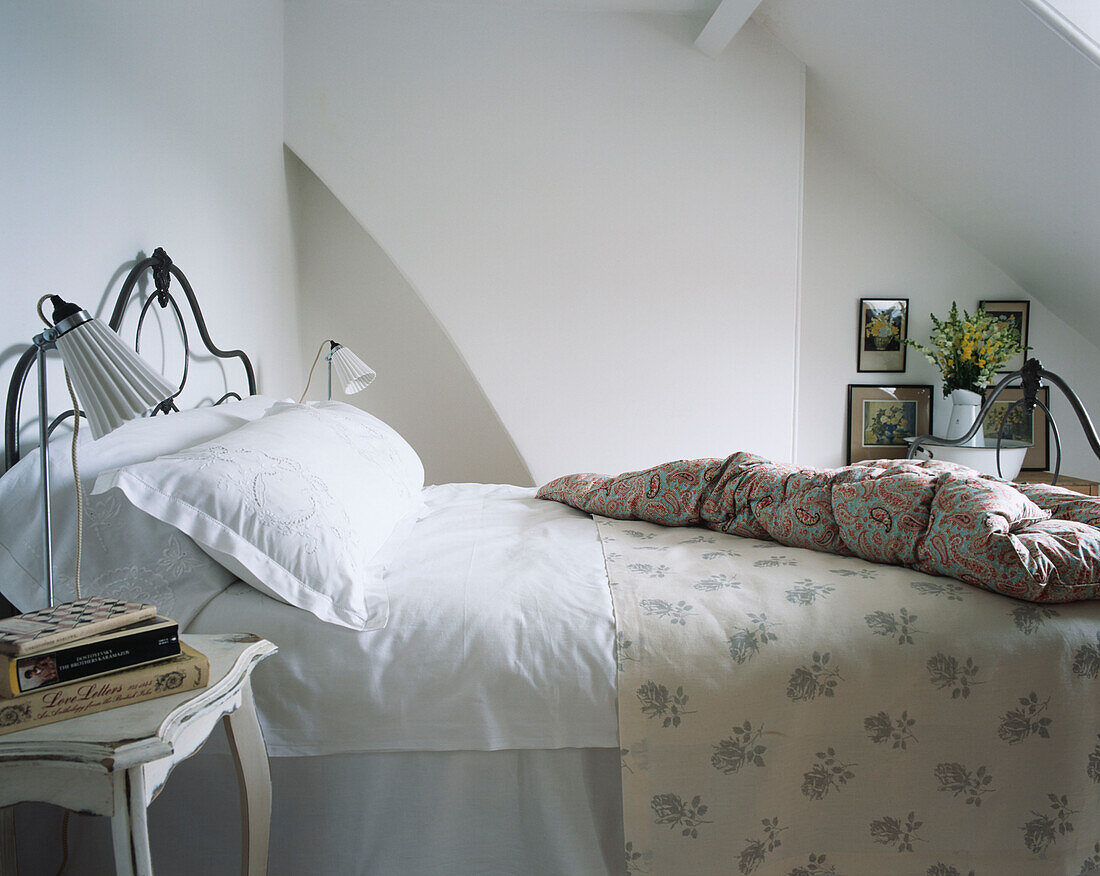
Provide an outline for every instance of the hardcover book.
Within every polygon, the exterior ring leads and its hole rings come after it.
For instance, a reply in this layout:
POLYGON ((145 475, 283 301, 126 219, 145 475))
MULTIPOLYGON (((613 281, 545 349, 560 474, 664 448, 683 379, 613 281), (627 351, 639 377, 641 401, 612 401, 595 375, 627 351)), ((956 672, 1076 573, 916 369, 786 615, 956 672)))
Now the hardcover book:
POLYGON ((202 654, 184 643, 180 654, 173 658, 89 680, 84 680, 43 690, 37 690, 14 699, 0 703, 0 735, 143 701, 205 687, 209 682, 209 660, 202 654))
POLYGON ((24 656, 0 655, 0 697, 11 698, 35 690, 58 686, 178 655, 180 651, 178 624, 170 618, 159 617, 123 628, 65 644, 47 651, 40 651, 24 656))
POLYGON ((0 620, 0 653, 17 656, 44 651, 66 643, 133 624, 156 616, 155 605, 125 601, 99 596, 93 596, 0 620))

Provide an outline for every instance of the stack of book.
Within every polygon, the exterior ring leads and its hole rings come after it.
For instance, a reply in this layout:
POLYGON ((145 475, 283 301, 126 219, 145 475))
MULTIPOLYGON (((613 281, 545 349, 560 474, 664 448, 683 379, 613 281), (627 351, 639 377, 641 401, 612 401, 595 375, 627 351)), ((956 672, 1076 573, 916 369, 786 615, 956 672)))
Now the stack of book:
POLYGON ((209 660, 180 640, 177 622, 157 615, 155 605, 98 597, 91 597, 0 620, 0 735, 145 700, 204 687, 209 682, 209 660))

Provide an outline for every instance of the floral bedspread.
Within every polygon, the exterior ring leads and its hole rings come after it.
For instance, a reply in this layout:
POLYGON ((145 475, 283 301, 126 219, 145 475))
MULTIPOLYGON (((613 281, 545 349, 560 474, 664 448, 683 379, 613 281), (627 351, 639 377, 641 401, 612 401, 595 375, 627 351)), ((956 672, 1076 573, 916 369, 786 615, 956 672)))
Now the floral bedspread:
POLYGON ((1022 602, 931 574, 724 533, 597 517, 616 612, 626 869, 631 872, 709 874, 1001 876, 1100 872, 1100 602, 1053 606, 1022 602))

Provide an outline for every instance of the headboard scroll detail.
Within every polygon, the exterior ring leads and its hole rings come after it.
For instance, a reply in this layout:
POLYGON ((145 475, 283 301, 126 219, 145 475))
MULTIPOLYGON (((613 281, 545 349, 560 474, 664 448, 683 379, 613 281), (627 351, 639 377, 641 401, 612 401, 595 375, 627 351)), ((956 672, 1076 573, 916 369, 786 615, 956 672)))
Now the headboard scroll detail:
MULTIPOLYGON (((177 392, 153 413, 177 410, 174 400, 186 385, 191 354, 185 325, 180 308, 170 290, 171 277, 176 278, 185 295, 204 347, 212 356, 223 359, 237 358, 241 361, 246 374, 249 396, 257 393, 255 373, 249 357, 241 350, 222 350, 213 343, 193 289, 186 276, 173 262, 163 248, 157 247, 152 255, 136 263, 127 276, 118 294, 108 325, 116 333, 120 327, 135 286, 145 271, 152 270, 155 292, 144 303, 139 316, 135 339, 135 349, 140 351, 140 336, 145 317, 153 301, 161 308, 172 308, 180 329, 184 350, 184 364, 182 378, 177 392)), ((4 430, 5 448, 5 472, 20 459, 19 436, 20 407, 24 385, 37 356, 37 347, 31 344, 17 362, 9 384, 5 412, 4 430)), ((49 426, 49 432, 74 413, 70 411, 56 418, 49 426)), ((218 404, 230 398, 241 398, 236 392, 228 392, 214 403, 218 404)))
POLYGON ((1061 439, 1057 423, 1049 408, 1037 397, 1044 380, 1059 388, 1068 401, 1084 432, 1087 441, 1094 454, 1100 459, 1100 437, 1084 405, 1074 390, 1059 375, 1044 368, 1039 359, 1031 358, 1026 360, 1022 368, 1007 375, 987 393, 975 421, 964 435, 954 439, 941 438, 931 435, 920 435, 913 439, 906 458, 914 458, 919 450, 937 446, 962 446, 978 434, 998 397, 1009 385, 1019 382, 1022 388, 1021 398, 1014 402, 1002 418, 996 443, 997 455, 997 471, 1001 471, 1000 454, 1006 425, 1009 421, 1009 412, 1019 406, 1030 413, 1037 406, 1044 411, 1051 428, 1056 450, 1056 458, 1051 485, 1057 485, 1062 459, 1061 439))

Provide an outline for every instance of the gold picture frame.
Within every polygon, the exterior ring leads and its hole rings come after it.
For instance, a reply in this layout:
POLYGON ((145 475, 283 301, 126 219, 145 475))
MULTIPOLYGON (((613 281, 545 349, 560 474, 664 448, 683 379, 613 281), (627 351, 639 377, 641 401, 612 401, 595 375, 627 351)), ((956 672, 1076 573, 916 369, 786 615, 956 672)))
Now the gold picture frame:
POLYGON ((901 459, 906 457, 909 445, 905 438, 932 433, 933 386, 928 384, 883 385, 879 384, 849 384, 847 412, 847 464, 870 459, 901 459))

